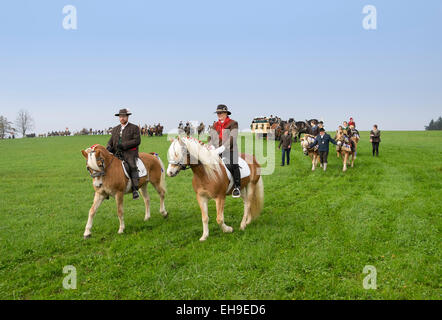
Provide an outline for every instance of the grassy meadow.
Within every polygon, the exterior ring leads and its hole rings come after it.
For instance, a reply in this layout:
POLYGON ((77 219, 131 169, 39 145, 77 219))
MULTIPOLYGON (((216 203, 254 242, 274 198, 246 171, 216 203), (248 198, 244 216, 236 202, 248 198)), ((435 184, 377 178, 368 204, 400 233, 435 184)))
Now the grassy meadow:
MULTIPOLYGON (((0 299, 441 299, 442 269, 441 251, 442 207, 442 132, 383 132, 379 158, 373 158, 367 132, 362 132, 355 166, 343 174, 341 161, 331 150, 328 170, 312 172, 310 160, 303 155, 299 143, 293 145, 291 165, 279 167, 281 153, 277 151, 275 173, 264 177, 265 205, 261 216, 242 233, 239 229, 243 209, 242 200, 227 198, 224 221, 235 229, 232 234, 224 234, 217 225, 214 201, 209 204, 210 236, 204 244, 197 241, 202 233, 201 214, 191 184, 192 171, 188 170, 173 178, 166 177, 168 192, 165 203, 170 217, 164 220, 159 213, 159 197, 150 185, 152 219, 144 223, 144 204, 142 200, 133 201, 128 194, 125 199, 125 234, 117 235, 119 226, 114 199, 106 200, 96 214, 91 239, 83 240, 83 233, 93 196, 92 184, 80 150, 97 143, 105 144, 109 136, 56 137, 0 141, 0 299), (75 265, 78 281, 76 290, 67 290, 62 287, 65 265, 75 265), (363 267, 373 265, 377 271, 377 290, 363 289, 363 267)), ((167 137, 142 139, 141 152, 158 152, 167 167, 167 137)))

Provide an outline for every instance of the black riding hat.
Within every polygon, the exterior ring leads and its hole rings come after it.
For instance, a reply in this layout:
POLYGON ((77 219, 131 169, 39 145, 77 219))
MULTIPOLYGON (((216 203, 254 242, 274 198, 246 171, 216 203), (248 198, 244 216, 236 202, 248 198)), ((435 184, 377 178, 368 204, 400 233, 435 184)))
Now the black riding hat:
POLYGON ((216 110, 215 113, 228 113, 226 114, 231 115, 231 113, 232 112, 228 111, 228 107, 225 105, 221 105, 223 104, 219 105, 218 105, 216 110))
POLYGON ((128 109, 124 108, 125 109, 121 109, 120 108, 119 113, 115 114, 115 116, 119 116, 121 115, 128 116, 132 114, 128 109))

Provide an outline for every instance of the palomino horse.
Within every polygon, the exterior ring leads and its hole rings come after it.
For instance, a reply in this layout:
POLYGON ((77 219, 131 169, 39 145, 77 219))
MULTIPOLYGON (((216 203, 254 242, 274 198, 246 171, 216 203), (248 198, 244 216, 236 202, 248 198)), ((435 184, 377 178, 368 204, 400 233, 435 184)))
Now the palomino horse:
MULTIPOLYGON (((120 225, 118 233, 123 234, 125 227, 123 215, 123 202, 124 194, 131 192, 131 182, 125 175, 122 166, 122 161, 109 152, 106 148, 98 144, 82 151, 83 156, 87 159, 87 168, 93 180, 93 185, 95 192, 94 201, 89 211, 89 215, 84 234, 84 238, 90 237, 93 220, 95 214, 104 199, 106 199, 110 196, 115 197, 120 225)), ((139 187, 145 203, 145 216, 144 220, 147 221, 150 217, 150 198, 146 188, 149 181, 160 195, 160 213, 166 218, 168 214, 165 208, 164 201, 166 190, 164 166, 162 162, 155 153, 148 154, 140 152, 139 157, 143 162, 148 172, 147 176, 143 177, 139 179, 139 187)))
POLYGON ((342 155, 343 167, 343 169, 344 173, 347 169, 347 164, 350 155, 352 156, 351 163, 351 167, 353 167, 355 158, 354 143, 347 135, 343 130, 337 130, 336 133, 337 150, 338 154, 342 155))
MULTIPOLYGON (((193 171, 193 179, 192 183, 202 214, 203 234, 199 241, 205 241, 209 235, 209 230, 208 223, 209 219, 208 212, 208 201, 215 198, 217 213, 217 222, 224 233, 231 233, 234 229, 224 223, 224 208, 226 195, 232 193, 232 188, 229 188, 229 180, 224 166, 221 162, 219 155, 214 151, 209 149, 209 146, 193 138, 183 137, 178 137, 172 141, 168 154, 169 165, 167 171, 168 176, 174 177, 182 170, 189 168, 193 171)), ((250 222, 259 215, 263 207, 264 193, 264 187, 262 178, 260 175, 260 166, 257 162, 254 156, 243 154, 241 156, 247 163, 250 169, 250 176, 241 179, 241 196, 244 202, 244 211, 243 218, 239 228, 243 231, 250 222)))
POLYGON ((309 145, 313 143, 315 141, 315 137, 313 135, 305 134, 301 139, 301 145, 303 149, 304 154, 309 156, 311 158, 312 162, 312 171, 314 171, 319 162, 320 159, 318 149, 319 149, 317 145, 313 148, 309 148, 309 145))

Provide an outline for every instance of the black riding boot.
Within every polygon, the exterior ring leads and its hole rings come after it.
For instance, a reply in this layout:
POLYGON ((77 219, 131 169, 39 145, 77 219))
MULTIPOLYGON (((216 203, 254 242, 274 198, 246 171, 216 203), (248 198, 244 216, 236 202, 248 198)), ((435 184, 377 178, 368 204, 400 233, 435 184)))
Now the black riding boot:
POLYGON ((241 180, 239 166, 238 164, 233 164, 232 167, 232 172, 234 183, 234 188, 231 196, 235 198, 240 197, 241 193, 240 194, 241 184, 241 180))
POLYGON ((138 171, 133 171, 131 175, 132 188, 133 198, 135 200, 139 198, 138 188, 139 182, 138 171))

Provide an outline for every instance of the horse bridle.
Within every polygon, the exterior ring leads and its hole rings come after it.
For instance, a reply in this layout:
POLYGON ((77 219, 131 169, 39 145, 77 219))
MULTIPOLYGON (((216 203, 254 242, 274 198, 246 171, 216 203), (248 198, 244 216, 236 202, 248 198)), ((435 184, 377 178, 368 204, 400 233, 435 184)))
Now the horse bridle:
MULTIPOLYGON (((97 171, 91 168, 86 164, 86 168, 92 178, 94 178, 101 177, 105 175, 105 165, 104 158, 100 157, 96 157, 97 163, 99 160, 101 163, 99 166, 98 163, 97 164, 101 171, 97 171)), ((95 150, 91 150, 89 153, 89 156, 91 156, 91 154, 95 154, 95 150)), ((113 157, 112 160, 113 162, 113 157)))

